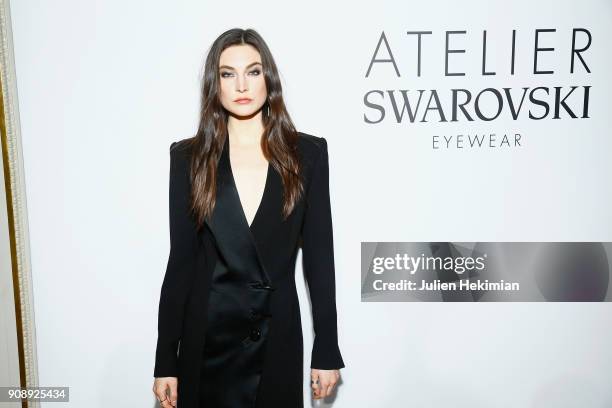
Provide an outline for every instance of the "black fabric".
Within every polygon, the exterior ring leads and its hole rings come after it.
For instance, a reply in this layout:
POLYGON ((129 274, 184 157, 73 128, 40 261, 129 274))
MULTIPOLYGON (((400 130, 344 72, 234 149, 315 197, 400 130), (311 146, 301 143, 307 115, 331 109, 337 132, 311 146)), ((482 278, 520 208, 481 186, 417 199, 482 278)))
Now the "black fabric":
POLYGON ((260 380, 265 349, 269 331, 269 304, 271 287, 261 284, 257 275, 239 273, 219 259, 213 273, 213 280, 209 298, 207 329, 202 367, 200 394, 200 407, 230 408, 251 407, 255 406, 256 395, 260 380))
POLYGON ((311 358, 311 368, 330 369, 344 368, 344 364, 338 345, 332 227, 329 193, 328 151, 325 139, 299 132, 298 150, 304 167, 305 194, 286 221, 282 219, 282 179, 270 165, 260 206, 250 228, 242 210, 229 163, 229 143, 227 139, 218 167, 217 202, 211 219, 202 231, 196 233, 194 220, 188 215, 189 185, 189 152, 185 141, 175 142, 170 149, 170 254, 160 296, 157 345, 154 377, 174 376, 179 378, 178 406, 182 408, 203 406, 240 408, 303 407, 303 348, 300 312, 295 285, 295 263, 298 247, 302 242, 304 269, 311 298, 315 335, 311 358))

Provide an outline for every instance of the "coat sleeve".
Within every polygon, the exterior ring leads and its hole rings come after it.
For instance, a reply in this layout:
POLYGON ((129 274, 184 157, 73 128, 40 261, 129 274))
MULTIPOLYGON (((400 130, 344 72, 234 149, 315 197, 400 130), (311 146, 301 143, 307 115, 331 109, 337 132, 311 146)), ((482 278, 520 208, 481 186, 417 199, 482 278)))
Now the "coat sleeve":
POLYGON ((302 252, 304 272, 308 285, 312 307, 313 320, 315 335, 311 359, 311 368, 322 369, 337 369, 345 367, 338 345, 337 322, 337 315, 335 299, 335 277, 333 239, 329 186, 329 169, 327 143, 324 138, 319 138, 320 146, 319 156, 316 160, 311 171, 311 179, 306 195, 306 207, 302 229, 302 252))
POLYGON ((166 270, 161 289, 158 316, 158 336, 155 360, 154 377, 178 377, 178 352, 182 329, 184 309, 192 278, 194 274, 197 236, 193 218, 189 215, 190 193, 190 184, 186 156, 179 157, 179 149, 173 149, 176 142, 172 142, 170 149, 169 209, 170 250, 166 270))

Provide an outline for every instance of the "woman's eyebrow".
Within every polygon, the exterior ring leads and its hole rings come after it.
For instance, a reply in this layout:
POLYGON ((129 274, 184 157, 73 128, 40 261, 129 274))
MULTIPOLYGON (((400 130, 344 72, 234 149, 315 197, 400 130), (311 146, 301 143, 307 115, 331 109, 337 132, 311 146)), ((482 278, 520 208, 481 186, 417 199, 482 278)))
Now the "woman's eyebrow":
MULTIPOLYGON (((259 62, 253 62, 246 66, 246 69, 248 69, 253 66, 258 64, 261 65, 263 65, 259 62)), ((220 69, 222 68, 234 70, 234 68, 230 66, 226 65, 222 65, 218 68, 220 69)))

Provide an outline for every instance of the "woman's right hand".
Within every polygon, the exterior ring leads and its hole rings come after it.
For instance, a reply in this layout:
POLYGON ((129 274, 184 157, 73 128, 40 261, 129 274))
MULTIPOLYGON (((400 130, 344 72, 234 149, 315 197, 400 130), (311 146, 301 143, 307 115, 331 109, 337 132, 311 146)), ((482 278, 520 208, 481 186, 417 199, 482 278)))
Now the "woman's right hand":
POLYGON ((162 408, 171 408, 176 407, 177 395, 178 377, 160 377, 155 379, 153 387, 153 391, 162 408))

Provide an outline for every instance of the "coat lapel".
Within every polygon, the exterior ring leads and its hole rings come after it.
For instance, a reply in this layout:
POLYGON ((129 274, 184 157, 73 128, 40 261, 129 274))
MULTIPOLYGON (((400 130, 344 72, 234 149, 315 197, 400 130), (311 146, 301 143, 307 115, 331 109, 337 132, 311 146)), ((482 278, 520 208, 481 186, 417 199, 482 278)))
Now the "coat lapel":
POLYGON ((258 271, 263 283, 269 286, 271 281, 261 258, 258 252, 257 247, 253 234, 253 228, 265 207, 266 201, 270 192, 270 185, 272 181, 272 167, 268 164, 268 172, 262 198, 250 228, 243 210, 232 172, 229 155, 229 138, 227 134, 217 168, 216 203, 210 220, 206 221, 216 240, 220 250, 227 263, 239 272, 252 276, 253 272, 258 271))

